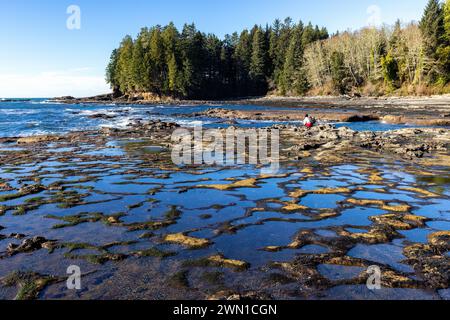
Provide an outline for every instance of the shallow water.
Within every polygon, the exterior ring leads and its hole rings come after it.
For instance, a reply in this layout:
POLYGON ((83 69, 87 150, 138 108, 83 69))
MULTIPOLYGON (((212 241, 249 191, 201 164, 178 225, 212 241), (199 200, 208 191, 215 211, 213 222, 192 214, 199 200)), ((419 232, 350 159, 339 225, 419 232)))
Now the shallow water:
MULTIPOLYGON (((241 105, 170 105, 166 106, 158 105, 150 105, 80 104, 62 104, 50 102, 45 99, 34 99, 30 101, 0 102, 0 137, 8 137, 47 134, 59 134, 74 131, 97 129, 101 127, 107 127, 126 128, 129 123, 141 120, 154 120, 173 121, 185 126, 203 125, 208 128, 222 128, 230 126, 220 119, 201 117, 193 118, 181 115, 203 112, 210 108, 221 108, 235 110, 270 110, 274 108, 263 106, 241 105)), ((379 122, 368 122, 366 123, 352 123, 338 124, 338 126, 346 126, 358 131, 384 131, 412 127, 407 125, 390 125, 379 122)), ((284 122, 237 120, 235 125, 242 127, 265 127, 280 124, 299 123, 297 122, 284 122)), ((304 111, 300 108, 295 110, 304 111)))
MULTIPOLYGON (((286 164, 277 177, 259 177, 259 169, 246 167, 220 168, 197 168, 193 170, 172 171, 146 165, 141 158, 147 156, 135 150, 154 146, 151 141, 109 141, 115 152, 97 153, 87 145, 82 159, 75 159, 80 155, 65 146, 52 145, 52 149, 62 149, 61 154, 51 154, 37 162, 0 168, 0 177, 15 187, 38 180, 45 186, 58 182, 65 187, 61 190, 47 190, 9 200, 0 200, 0 206, 8 206, 4 215, 0 217, 0 234, 22 233, 27 238, 42 236, 65 245, 50 252, 44 249, 0 258, 0 278, 16 270, 31 271, 65 277, 68 265, 79 265, 84 273, 93 272, 83 278, 83 291, 76 294, 65 289, 61 282, 44 289, 38 298, 72 298, 201 299, 224 288, 265 292, 276 298, 306 298, 297 292, 300 282, 274 280, 273 273, 281 273, 288 278, 296 275, 275 268, 274 263, 309 262, 320 275, 331 281, 328 289, 312 287, 308 298, 324 297, 334 299, 345 297, 350 299, 377 298, 431 299, 440 297, 436 290, 392 288, 371 294, 355 280, 365 273, 366 268, 357 265, 349 266, 324 263, 326 257, 339 255, 359 259, 367 266, 375 264, 416 280, 421 277, 406 260, 403 250, 412 243, 426 243, 431 233, 449 229, 450 220, 448 187, 445 183, 435 198, 429 199, 416 192, 408 192, 398 189, 407 185, 432 190, 436 186, 405 170, 407 164, 381 157, 362 161, 358 154, 346 164, 313 168, 311 174, 301 173, 301 164, 286 164), (378 205, 361 205, 349 203, 349 199, 383 200, 392 205, 410 205, 410 213, 430 218, 426 225, 399 232, 395 239, 376 244, 356 243, 343 252, 337 246, 346 234, 368 234, 374 224, 371 218, 391 213, 378 205), (197 248, 166 241, 166 235, 180 234, 209 241, 208 245, 197 248), (205 265, 204 259, 218 254, 223 257, 248 263, 248 269, 238 270, 226 265, 205 265), (215 190, 212 185, 231 184, 230 179, 244 180, 250 177, 259 178, 254 186, 227 190, 215 190), (91 258, 105 253, 126 255, 119 261, 105 261, 100 264, 93 263, 91 258), (181 271, 188 273, 189 288, 173 284, 173 276, 181 271), (366 169, 377 170, 382 179, 376 187, 370 180, 366 169), (223 276, 223 283, 217 283, 205 276, 205 272, 220 272, 223 276), (321 188, 349 188, 348 192, 317 194, 321 188), (303 231, 311 240, 299 245, 293 245, 303 231), (299 199, 292 198, 292 193, 300 189, 310 192, 299 199), (286 210, 285 206, 293 203, 301 205, 304 209, 286 210), (160 250, 146 257, 138 253, 147 249, 160 250), (26 212, 17 216, 17 209, 26 206, 26 212), (155 222, 168 223, 158 227, 152 227, 155 222), (134 143, 134 148, 127 148, 128 143, 134 143), (69 250, 74 244, 81 248, 69 250), (119 218, 108 222, 113 215, 119 218), (346 285, 340 281, 354 281, 346 285), (158 256, 162 252, 170 255, 158 256)), ((4 254, 9 243, 20 244, 20 240, 9 238, 0 241, 0 253, 4 254)), ((13 298, 17 291, 1 288, 0 298, 13 298)), ((0 196, 9 195, 15 191, 3 191, 0 196)), ((427 168, 430 174, 442 172, 427 168)))

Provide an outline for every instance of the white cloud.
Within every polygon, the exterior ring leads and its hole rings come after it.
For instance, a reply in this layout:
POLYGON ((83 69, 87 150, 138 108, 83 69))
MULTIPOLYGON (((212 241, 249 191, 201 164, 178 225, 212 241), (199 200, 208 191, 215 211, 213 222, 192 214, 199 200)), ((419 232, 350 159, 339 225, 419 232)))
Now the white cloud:
POLYGON ((368 19, 367 20, 367 25, 372 26, 378 26, 382 25, 382 11, 380 7, 376 5, 372 5, 367 8, 367 15, 369 15, 368 19))
POLYGON ((63 71, 51 71, 34 74, 0 74, 0 97, 16 98, 33 97, 53 97, 69 95, 79 97, 90 96, 109 92, 110 90, 103 76, 85 74, 90 68, 77 68, 63 71))

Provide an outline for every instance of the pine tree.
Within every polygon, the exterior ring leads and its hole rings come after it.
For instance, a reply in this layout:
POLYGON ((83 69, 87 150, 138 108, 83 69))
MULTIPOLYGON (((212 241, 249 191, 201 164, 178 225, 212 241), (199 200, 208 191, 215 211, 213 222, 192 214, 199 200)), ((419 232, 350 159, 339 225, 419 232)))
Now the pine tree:
POLYGON ((304 48, 317 39, 316 35, 317 30, 315 30, 311 22, 304 28, 301 27, 303 26, 299 26, 301 34, 301 39, 303 48, 304 48))
POLYGON ((438 51, 438 53, 442 67, 442 81, 446 83, 446 82, 450 81, 450 0, 446 0, 445 4, 444 2, 443 12, 444 30, 443 43, 441 47, 438 51))
POLYGON ((444 25, 442 8, 439 0, 429 0, 428 4, 425 10, 424 14, 420 23, 420 28, 422 32, 424 39, 424 44, 425 52, 428 56, 433 58, 436 57, 436 53, 441 41, 444 34, 444 25))
POLYGON ((162 45, 164 49, 164 55, 167 72, 167 78, 166 82, 163 87, 164 89, 164 93, 173 96, 185 96, 185 91, 183 87, 183 75, 180 60, 179 62, 180 56, 179 40, 180 35, 174 24, 172 22, 162 30, 161 36, 162 40, 162 45))
POLYGON ((286 93, 298 95, 304 94, 308 89, 308 85, 305 72, 303 69, 303 51, 304 49, 303 44, 308 35, 305 38, 304 33, 303 26, 300 22, 293 32, 290 42, 288 50, 286 54, 286 58, 283 71, 283 86, 282 88, 283 94, 286 93))
POLYGON ((396 86, 396 82, 398 79, 398 64, 396 60, 394 58, 391 52, 388 52, 386 56, 381 58, 381 65, 382 65, 384 81, 389 90, 393 90, 396 86))
POLYGON ((234 59, 236 64, 236 84, 237 96, 242 97, 248 94, 248 89, 250 84, 249 79, 250 64, 252 53, 252 47, 250 35, 248 30, 244 30, 240 35, 236 48, 234 55, 234 59))
POLYGON ((444 18, 444 26, 445 38, 448 43, 450 43, 450 0, 446 0, 444 4, 444 10, 443 8, 444 18))
POLYGON ((113 91, 114 96, 120 95, 119 91, 119 82, 117 78, 117 69, 119 52, 118 49, 114 49, 110 57, 110 61, 106 69, 106 82, 111 85, 110 86, 113 91))
POLYGON ((330 68, 331 66, 331 75, 333 84, 336 90, 341 94, 345 94, 347 91, 346 82, 345 84, 346 74, 344 62, 344 54, 341 52, 334 51, 331 55, 330 68))
POLYGON ((220 60, 220 64, 222 84, 223 85, 222 89, 224 97, 232 97, 236 95, 236 63, 234 58, 234 54, 238 40, 238 34, 233 32, 233 35, 226 35, 223 44, 221 51, 220 60))
POLYGON ((117 73, 116 77, 119 85, 119 88, 122 93, 129 94, 133 92, 133 72, 132 68, 133 48, 133 40, 131 36, 126 36, 122 41, 120 48, 118 52, 118 58, 117 67, 116 71, 117 73))
POLYGON ((310 23, 307 35, 303 35, 303 24, 293 25, 291 18, 286 18, 283 23, 276 19, 273 27, 265 27, 255 26, 251 31, 245 30, 240 34, 226 35, 223 41, 212 34, 207 35, 197 30, 194 24, 186 24, 180 34, 172 22, 164 27, 143 28, 134 41, 129 35, 125 37, 118 48, 112 54, 106 70, 106 79, 115 93, 131 96, 137 94, 150 93, 159 95, 193 99, 213 99, 266 94, 269 89, 276 90, 286 85, 291 93, 303 93, 307 87, 307 81, 303 68, 303 55, 304 46, 315 40, 326 38, 328 34, 325 28, 313 27, 310 23))
POLYGON ((168 91, 173 95, 177 95, 178 93, 178 84, 179 86, 178 79, 178 67, 174 53, 172 53, 169 58, 168 63, 168 91))
POLYGON ((150 63, 151 83, 152 92, 157 94, 161 96, 167 88, 167 75, 165 59, 164 45, 161 34, 161 28, 159 26, 152 28, 150 34, 150 39, 149 50, 148 55, 150 63))
POLYGON ((148 91, 148 75, 147 77, 148 66, 146 66, 145 52, 143 43, 144 39, 143 35, 147 31, 143 29, 141 33, 137 38, 133 47, 131 67, 133 78, 133 83, 134 89, 138 92, 144 92, 148 91))
POLYGON ((250 66, 249 73, 251 80, 253 81, 254 91, 255 94, 260 94, 264 93, 267 89, 266 85, 266 77, 267 55, 267 51, 264 34, 260 27, 255 27, 252 44, 252 50, 250 66))

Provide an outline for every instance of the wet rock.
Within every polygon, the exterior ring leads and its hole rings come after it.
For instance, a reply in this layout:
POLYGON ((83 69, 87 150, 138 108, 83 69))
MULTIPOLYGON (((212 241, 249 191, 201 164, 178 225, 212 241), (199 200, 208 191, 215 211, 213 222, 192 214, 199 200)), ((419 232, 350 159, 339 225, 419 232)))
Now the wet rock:
POLYGON ((116 128, 105 127, 101 129, 100 130, 101 134, 103 134, 109 136, 116 134, 120 132, 120 130, 116 128))
POLYGON ((134 253, 133 255, 137 257, 152 257, 165 258, 173 256, 177 255, 176 254, 175 252, 169 252, 163 251, 155 247, 153 247, 148 249, 139 251, 134 253))
POLYGON ((0 183, 0 190, 3 191, 10 191, 14 190, 13 186, 12 188, 11 185, 5 182, 2 183, 0 183))
POLYGON ((214 189, 218 190, 229 190, 241 188, 257 188, 256 182, 257 184, 258 180, 258 179, 254 178, 250 178, 250 179, 241 180, 230 184, 204 185, 199 185, 195 187, 198 188, 214 189))
POLYGON ((448 289, 450 282, 450 266, 448 257, 445 257, 444 252, 442 249, 441 245, 449 246, 448 237, 446 243, 442 243, 441 240, 443 240, 440 235, 434 235, 430 236, 430 244, 414 244, 404 248, 404 255, 409 259, 405 260, 408 264, 412 265, 415 270, 421 274, 425 281, 428 288, 441 289, 448 289))
POLYGON ((429 243, 435 247, 441 248, 443 250, 450 250, 450 231, 439 231, 441 232, 436 232, 428 236, 429 243))
POLYGON ((347 237, 357 242, 361 242, 369 244, 379 244, 386 243, 396 238, 400 237, 400 235, 392 226, 385 224, 380 224, 374 226, 367 232, 354 233, 343 230, 338 233, 342 236, 347 237))
POLYGON ((49 242, 50 241, 46 239, 43 237, 37 236, 30 239, 24 239, 20 245, 17 245, 12 243, 8 244, 7 251, 10 256, 21 253, 31 252, 36 251, 42 249, 44 244, 49 242))
POLYGON ((205 239, 196 238, 187 236, 181 233, 177 234, 173 234, 167 235, 164 237, 164 241, 183 245, 193 249, 198 249, 206 247, 210 245, 211 243, 209 240, 205 239))
POLYGON ((320 132, 317 136, 318 139, 324 140, 328 140, 328 141, 332 140, 336 140, 340 139, 340 137, 337 132, 333 130, 334 131, 324 131, 320 132))
POLYGON ((208 259, 212 264, 223 267, 235 268, 240 270, 249 268, 249 264, 247 262, 238 260, 228 259, 221 255, 215 255, 208 258, 208 259))
POLYGON ((59 137, 55 136, 45 135, 41 135, 43 136, 34 136, 19 138, 17 141, 18 144, 32 144, 46 142, 50 142, 55 141, 60 139, 59 137))
POLYGON ((182 264, 186 267, 207 267, 230 268, 236 271, 244 271, 250 267, 250 264, 244 261, 229 259, 225 258, 222 254, 218 254, 209 257, 192 260, 187 260, 182 264))
POLYGON ((379 224, 391 226, 393 228, 397 230, 409 230, 415 228, 416 226, 411 223, 410 223, 403 221, 402 217, 394 214, 386 214, 388 215, 375 216, 370 218, 370 220, 374 221, 374 222, 379 224))
POLYGON ((116 118, 116 116, 105 114, 94 114, 92 115, 91 115, 87 118, 94 119, 101 119, 108 120, 116 118))
POLYGON ((375 115, 369 115, 365 114, 367 115, 351 115, 347 118, 345 118, 344 117, 343 122, 362 122, 375 121, 379 120, 379 116, 375 115))
POLYGON ((1 279, 1 283, 6 287, 18 286, 18 292, 14 300, 34 300, 38 298, 41 291, 51 284, 56 283, 60 281, 59 279, 53 276, 43 275, 33 272, 26 272, 16 271, 1 279))
POLYGON ((297 151, 307 151, 319 149, 323 144, 324 143, 312 142, 305 142, 294 147, 292 150, 297 151))
POLYGON ((346 127, 340 127, 337 133, 340 138, 350 138, 354 137, 357 133, 353 130, 346 127))
POLYGON ((40 184, 37 184, 33 185, 26 185, 20 188, 19 193, 23 195, 27 195, 34 194, 38 193, 46 189, 45 186, 44 186, 40 184))
POLYGON ((437 194, 420 188, 408 187, 400 187, 399 190, 402 190, 412 192, 419 194, 420 194, 421 197, 426 198, 437 198, 440 196, 437 194))
POLYGON ((238 293, 231 291, 220 291, 210 296, 206 300, 215 301, 256 301, 260 300, 261 301, 266 300, 264 301, 272 300, 272 297, 270 295, 260 292, 253 292, 253 291, 242 293, 238 293))
POLYGON ((421 158, 426 154, 424 153, 429 153, 429 152, 431 148, 430 146, 425 144, 421 144, 417 145, 409 144, 395 149, 395 152, 399 154, 406 155, 407 157, 414 158, 421 158))

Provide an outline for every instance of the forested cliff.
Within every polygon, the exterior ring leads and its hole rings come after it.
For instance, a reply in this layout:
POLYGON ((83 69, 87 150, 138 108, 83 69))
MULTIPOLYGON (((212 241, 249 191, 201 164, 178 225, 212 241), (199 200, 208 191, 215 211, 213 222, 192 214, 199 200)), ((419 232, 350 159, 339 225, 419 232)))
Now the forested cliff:
POLYGON ((192 99, 218 99, 265 95, 269 93, 281 95, 336 94, 356 93, 365 95, 402 94, 424 94, 449 92, 450 70, 450 0, 443 3, 437 0, 430 0, 419 23, 402 24, 398 22, 393 26, 369 27, 356 31, 348 31, 329 35, 327 29, 301 22, 295 23, 289 18, 283 21, 277 20, 270 26, 256 26, 251 29, 229 35, 220 40, 216 35, 199 32, 193 24, 184 26, 180 32, 173 24, 142 29, 136 38, 125 36, 118 49, 113 51, 106 73, 107 81, 117 94, 131 95, 142 94, 152 96, 192 99))

